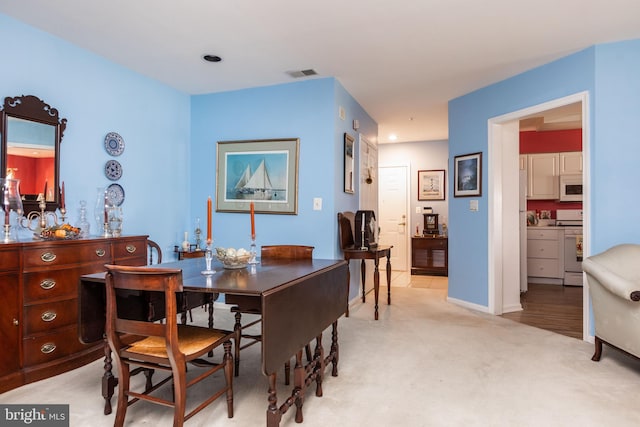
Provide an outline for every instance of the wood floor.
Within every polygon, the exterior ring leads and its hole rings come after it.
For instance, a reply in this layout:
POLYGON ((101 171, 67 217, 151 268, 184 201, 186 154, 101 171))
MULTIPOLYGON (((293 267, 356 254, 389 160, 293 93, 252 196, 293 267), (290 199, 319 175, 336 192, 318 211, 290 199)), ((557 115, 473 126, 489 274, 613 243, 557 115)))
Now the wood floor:
POLYGON ((529 284, 528 292, 521 294, 521 303, 523 307, 523 311, 504 314, 502 317, 515 321, 578 339, 582 339, 582 312, 583 308, 582 287, 539 284, 529 284))

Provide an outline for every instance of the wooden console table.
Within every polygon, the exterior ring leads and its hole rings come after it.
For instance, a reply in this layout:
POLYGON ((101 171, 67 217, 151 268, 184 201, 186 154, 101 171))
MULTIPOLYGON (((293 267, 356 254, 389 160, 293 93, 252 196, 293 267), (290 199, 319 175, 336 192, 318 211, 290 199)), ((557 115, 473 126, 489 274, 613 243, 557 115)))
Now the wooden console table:
MULTIPOLYGON (((347 262, 353 259, 361 259, 362 303, 365 303, 365 289, 366 267, 365 260, 369 259, 374 260, 374 315, 376 321, 379 317, 378 309, 379 291, 379 262, 380 258, 387 257, 386 269, 388 304, 391 305, 391 288, 390 284, 391 280, 391 267, 390 258, 392 246, 384 246, 380 245, 375 248, 362 250, 353 248, 343 248, 344 258, 347 262)), ((347 282, 350 283, 350 274, 348 270, 347 282)), ((348 318, 348 307, 346 314, 348 318)))
POLYGON ((437 236, 412 237, 412 263, 411 274, 422 274, 448 276, 448 237, 437 236))

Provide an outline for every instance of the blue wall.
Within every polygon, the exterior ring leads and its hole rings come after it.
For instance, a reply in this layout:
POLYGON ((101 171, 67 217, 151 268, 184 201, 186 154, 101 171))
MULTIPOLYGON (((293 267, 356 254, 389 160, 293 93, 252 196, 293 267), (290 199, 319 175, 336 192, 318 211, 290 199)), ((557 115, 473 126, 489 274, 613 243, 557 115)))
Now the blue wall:
MULTIPOLYGON (((61 178, 65 183, 69 222, 77 224, 79 200, 88 201, 92 232, 98 227, 93 219, 93 209, 98 188, 112 184, 104 175, 105 162, 111 158, 104 149, 104 137, 109 132, 118 132, 126 142, 124 153, 116 158, 123 166, 123 177, 118 181, 125 189, 124 214, 124 234, 149 234, 167 250, 171 250, 186 222, 184 213, 188 206, 188 149, 190 137, 189 121, 190 113, 189 96, 138 74, 71 44, 0 14, 0 38, 4 41, 2 67, 0 67, 0 99, 9 96, 34 95, 59 110, 60 116, 69 119, 61 146, 61 178)), ((26 232, 25 239, 31 239, 26 232)))
MULTIPOLYGON (((598 253, 613 245, 625 242, 640 243, 640 229, 629 225, 635 224, 640 204, 632 186, 637 180, 637 159, 640 154, 640 147, 637 143, 637 119, 640 115, 640 40, 635 40, 595 46, 451 101, 449 105, 450 163, 455 155, 482 151, 485 155, 482 181, 486 184, 492 171, 487 168, 488 129, 486 124, 490 118, 584 91, 589 92, 590 108, 590 146, 591 210, 585 213, 590 217, 591 253, 598 253)), ((487 192, 483 191, 479 212, 470 212, 468 208, 469 198, 450 198, 449 210, 450 214, 449 297, 488 307, 488 204, 487 192)))
MULTIPOLYGON (((356 137, 356 133, 351 128, 353 119, 359 119, 362 133, 375 141, 378 126, 334 78, 324 78, 295 83, 194 96, 191 103, 191 132, 192 138, 190 167, 191 221, 199 216, 203 222, 206 215, 206 200, 209 195, 215 200, 216 175, 216 142, 230 140, 300 138, 298 192, 298 215, 256 214, 257 244, 302 244, 315 246, 314 256, 320 258, 342 258, 337 245, 338 236, 336 215, 338 211, 357 210, 358 195, 343 193, 343 141, 345 131, 356 137), (316 196, 323 199, 321 211, 313 211, 313 200, 316 196), (346 113, 345 121, 339 118, 338 112, 341 105, 346 113)), ((214 212, 212 222, 214 246, 249 247, 250 224, 248 215, 240 213, 214 212)), ((351 286, 352 295, 357 294, 357 286, 351 286)))
MULTIPOLYGON (((112 184, 104 175, 104 164, 111 158, 104 149, 104 137, 109 132, 118 132, 125 141, 124 153, 116 158, 123 166, 123 177, 118 181, 125 189, 124 216, 124 234, 149 234, 167 253, 182 241, 184 231, 188 231, 192 240, 196 217, 201 217, 203 230, 207 196, 215 197, 216 142, 222 140, 300 138, 298 194, 298 215, 256 215, 258 244, 298 243, 314 245, 316 257, 338 258, 336 212, 357 209, 359 196, 343 193, 343 136, 346 131, 359 140, 352 128, 353 119, 359 119, 361 132, 371 141, 377 141, 377 124, 335 78, 308 80, 287 84, 205 95, 190 96, 111 62, 88 51, 0 14, 0 37, 12 43, 6 43, 0 75, 0 98, 7 96, 35 95, 56 108, 68 122, 61 148, 61 178, 65 183, 69 223, 77 224, 79 200, 87 200, 93 235, 97 226, 92 216, 98 188, 112 184), (317 212, 312 209, 314 197, 323 198, 323 209, 317 212), (338 117, 339 106, 347 112, 344 121, 338 117)), ((215 244, 223 246, 249 246, 249 215, 216 212, 213 219, 215 244)), ((30 241, 30 233, 23 232, 21 238, 30 241)))
POLYGON ((580 52, 453 100, 449 104, 449 170, 453 170, 453 160, 455 156, 478 152, 483 152, 482 180, 483 184, 482 197, 472 198, 479 200, 479 210, 473 213, 469 208, 469 198, 453 198, 453 174, 449 174, 449 213, 450 217, 449 236, 449 297, 488 307, 488 192, 486 188, 490 171, 487 166, 488 132, 488 119, 583 91, 594 92, 594 62, 595 50, 591 48, 580 52))
POLYGON ((638 160, 640 153, 638 122, 640 115, 640 40, 595 46, 595 92, 592 116, 594 120, 591 159, 591 218, 592 254, 598 253, 616 244, 625 243, 640 243, 640 228, 636 226, 640 209, 639 195, 635 186, 638 181, 638 160))
MULTIPOLYGON (((326 124, 333 124, 334 79, 321 79, 304 82, 196 96, 192 97, 191 192, 193 196, 191 206, 194 216, 206 217, 206 199, 210 194, 215 201, 216 169, 216 141, 232 140, 294 138, 300 139, 298 195, 298 215, 256 214, 257 244, 307 244, 316 246, 315 255, 319 257, 333 257, 333 235, 326 230, 332 230, 335 222, 330 214, 334 211, 333 184, 337 171, 333 148, 336 144, 333 127, 326 124), (312 211, 312 199, 320 196, 323 200, 323 211, 312 211)), ((249 219, 248 214, 213 212, 213 236, 215 246, 248 247, 250 238, 249 219)))

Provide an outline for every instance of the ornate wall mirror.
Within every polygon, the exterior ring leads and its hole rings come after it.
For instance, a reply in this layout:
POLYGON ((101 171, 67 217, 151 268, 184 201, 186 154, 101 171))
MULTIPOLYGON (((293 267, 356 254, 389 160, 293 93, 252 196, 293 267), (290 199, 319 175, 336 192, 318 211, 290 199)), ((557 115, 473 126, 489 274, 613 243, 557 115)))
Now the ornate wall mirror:
POLYGON ((0 147, 1 165, 0 176, 19 179, 25 215, 32 211, 38 211, 38 196, 42 194, 45 198, 48 212, 58 208, 60 194, 59 183, 60 144, 68 120, 59 118, 58 111, 35 96, 28 95, 19 97, 6 97, 0 115, 0 147))

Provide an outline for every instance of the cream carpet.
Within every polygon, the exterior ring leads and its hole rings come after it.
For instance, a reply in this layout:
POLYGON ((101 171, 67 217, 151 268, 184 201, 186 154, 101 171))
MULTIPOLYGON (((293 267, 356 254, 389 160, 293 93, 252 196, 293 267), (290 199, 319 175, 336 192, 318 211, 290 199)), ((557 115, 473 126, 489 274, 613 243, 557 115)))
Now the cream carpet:
MULTIPOLYGON (((339 321, 340 360, 338 377, 331 377, 328 369, 324 384, 324 397, 318 398, 310 390, 304 406, 304 426, 365 426, 369 427, 406 426, 635 426, 640 425, 640 362, 607 347, 600 363, 590 361, 594 346, 585 342, 513 322, 509 320, 471 311, 445 302, 446 291, 438 281, 432 284, 392 287, 392 306, 386 306, 386 288, 381 290, 380 321, 374 321, 372 297, 368 296, 366 304, 352 303, 350 317, 339 321)), ((70 403, 71 426, 113 426, 114 415, 104 416, 100 380, 104 363, 100 360, 76 370, 1 394, 0 402, 37 404, 70 403)), ((242 353, 240 376, 235 381, 235 417, 228 420, 224 400, 219 400, 187 422, 188 426, 264 426, 267 403, 267 379, 259 373, 259 346, 254 346, 242 353)), ((140 402, 129 408, 125 426, 171 425, 172 409, 140 402)), ((216 326, 228 327, 233 320, 228 311, 216 308, 216 326)), ((293 408, 283 416, 281 426, 295 426, 293 408)), ((279 400, 284 401, 284 386, 280 385, 279 400)), ((197 312, 196 317, 203 319, 206 313, 197 312)))

